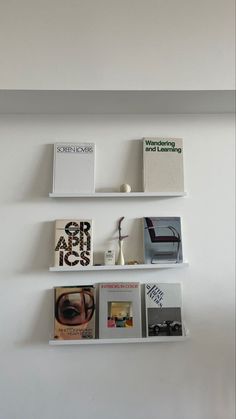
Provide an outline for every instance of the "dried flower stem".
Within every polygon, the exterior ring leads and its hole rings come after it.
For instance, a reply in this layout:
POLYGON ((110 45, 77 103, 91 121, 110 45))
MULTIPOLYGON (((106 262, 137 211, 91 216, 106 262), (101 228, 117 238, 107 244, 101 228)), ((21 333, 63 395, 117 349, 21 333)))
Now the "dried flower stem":
POLYGON ((128 235, 124 235, 124 237, 121 233, 121 224, 124 219, 124 217, 121 217, 118 222, 118 227, 119 237, 119 241, 121 241, 128 237, 128 235))

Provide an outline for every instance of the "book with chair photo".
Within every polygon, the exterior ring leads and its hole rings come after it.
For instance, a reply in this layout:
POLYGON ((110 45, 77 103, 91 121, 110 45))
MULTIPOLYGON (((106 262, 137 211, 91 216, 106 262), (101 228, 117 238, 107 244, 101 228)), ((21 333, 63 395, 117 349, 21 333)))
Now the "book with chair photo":
POLYGON ((181 217, 144 217, 144 264, 177 263, 182 263, 183 261, 182 243, 181 226, 181 217))

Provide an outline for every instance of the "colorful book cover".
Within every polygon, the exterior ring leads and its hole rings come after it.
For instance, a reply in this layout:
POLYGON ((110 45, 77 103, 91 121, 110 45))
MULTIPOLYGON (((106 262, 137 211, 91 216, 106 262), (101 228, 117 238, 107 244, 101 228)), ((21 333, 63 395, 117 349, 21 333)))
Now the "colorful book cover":
POLYGON ((95 143, 55 143, 54 148, 53 182, 53 193, 95 193, 95 143))
POLYGON ((183 140, 175 138, 152 138, 143 138, 143 188, 144 192, 184 192, 184 181, 183 158, 183 140))
POLYGON ((65 287, 54 287, 54 339, 63 340, 70 340, 91 339, 95 338, 95 286, 69 286, 65 287))
POLYGON ((116 339, 121 338, 130 338, 141 337, 141 307, 140 284, 132 282, 133 283, 104 283, 99 285, 99 338, 112 338, 116 339))
POLYGON ((182 243, 181 224, 181 217, 146 217, 143 219, 144 229, 144 263, 148 264, 169 263, 182 263, 183 261, 182 243))
POLYGON ((56 220, 55 225, 55 246, 54 251, 55 255, 54 262, 54 266, 65 267, 85 267, 93 264, 93 257, 92 234, 92 220, 56 220))
POLYGON ((182 304, 181 285, 177 283, 154 283, 152 284, 145 284, 145 294, 146 316, 146 329, 148 337, 155 336, 183 336, 182 315, 182 304))

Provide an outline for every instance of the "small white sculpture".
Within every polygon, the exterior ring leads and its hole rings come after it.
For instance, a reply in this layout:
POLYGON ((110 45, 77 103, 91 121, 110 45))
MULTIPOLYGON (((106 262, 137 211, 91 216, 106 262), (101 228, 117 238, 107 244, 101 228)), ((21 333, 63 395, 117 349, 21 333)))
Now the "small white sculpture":
POLYGON ((129 193, 131 192, 131 186, 128 184, 122 184, 120 187, 120 192, 129 193))

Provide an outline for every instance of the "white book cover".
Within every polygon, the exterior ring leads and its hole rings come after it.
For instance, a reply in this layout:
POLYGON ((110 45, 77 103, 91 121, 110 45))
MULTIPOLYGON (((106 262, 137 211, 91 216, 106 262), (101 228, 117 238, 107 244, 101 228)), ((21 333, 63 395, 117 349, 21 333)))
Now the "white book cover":
POLYGON ((178 138, 166 138, 152 137, 143 139, 143 188, 144 192, 184 192, 184 180, 183 157, 183 140, 178 138))
POLYGON ((93 265, 93 251, 92 228, 93 225, 92 220, 85 219, 81 220, 76 219, 70 220, 55 220, 55 235, 54 262, 54 266, 63 267, 84 267, 88 266, 93 265))
POLYGON ((95 143, 55 143, 54 148, 53 182, 53 193, 95 193, 95 143))
POLYGON ((99 285, 99 338, 137 338, 141 337, 141 305, 140 284, 135 282, 130 283, 104 283, 99 285))
POLYGON ((146 317, 146 325, 147 337, 156 336, 183 336, 182 315, 182 301, 181 284, 177 283, 153 283, 151 284, 145 284, 145 295, 146 317))

